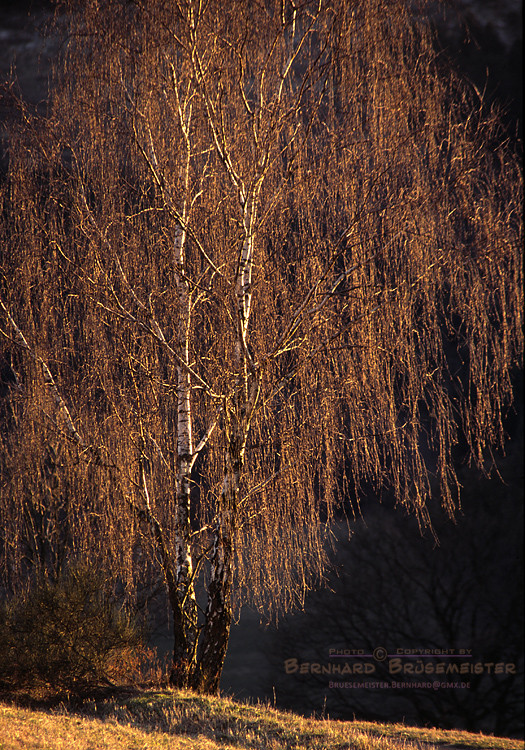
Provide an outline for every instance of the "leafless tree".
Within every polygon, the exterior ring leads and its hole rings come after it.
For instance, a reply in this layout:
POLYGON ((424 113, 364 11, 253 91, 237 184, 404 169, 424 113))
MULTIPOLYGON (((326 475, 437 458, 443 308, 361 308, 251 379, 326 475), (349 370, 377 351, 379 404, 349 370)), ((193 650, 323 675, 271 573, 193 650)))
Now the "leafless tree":
POLYGON ((267 645, 269 669, 265 682, 266 695, 274 695, 279 706, 306 713, 325 711, 331 718, 345 719, 353 716, 385 722, 403 719, 409 723, 519 737, 523 734, 523 569, 521 445, 510 462, 508 458, 499 465, 505 484, 496 478, 480 480, 475 471, 462 471, 462 512, 454 525, 437 513, 432 527, 439 538, 438 547, 430 534, 422 538, 413 520, 386 507, 370 506, 349 540, 344 533, 334 552, 334 568, 326 589, 309 594, 304 612, 285 617, 267 645), (313 663, 328 668, 336 664, 339 671, 325 673, 313 663), (377 656, 379 646, 390 656, 377 656), (290 659, 303 666, 303 674, 290 659))
POLYGON ((52 476, 69 490, 61 496, 75 553, 99 558, 131 589, 145 561, 163 571, 174 622, 173 684, 214 691, 218 686, 235 602, 245 595, 259 606, 293 606, 323 574, 326 531, 341 493, 366 485, 389 488, 424 524, 433 473, 445 508, 452 514, 457 487, 451 453, 459 434, 465 435, 474 461, 482 462, 490 445, 504 442, 502 415, 511 397, 510 371, 521 355, 520 173, 511 155, 495 145, 497 122, 441 65, 428 31, 402 2, 268 1, 222 3, 217 0, 88 0, 68 7, 70 30, 46 116, 29 116, 11 140, 8 177, 2 192, 2 276, 0 299, 4 337, 24 375, 10 407, 17 420, 16 438, 6 439, 2 516, 8 532, 3 553, 13 573, 21 569, 20 516, 54 453, 52 476))

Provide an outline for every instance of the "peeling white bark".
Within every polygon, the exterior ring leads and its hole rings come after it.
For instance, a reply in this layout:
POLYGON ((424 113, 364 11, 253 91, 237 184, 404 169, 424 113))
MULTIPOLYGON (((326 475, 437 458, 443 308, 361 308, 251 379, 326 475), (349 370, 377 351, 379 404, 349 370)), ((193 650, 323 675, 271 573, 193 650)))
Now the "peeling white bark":
POLYGON ((243 244, 241 255, 237 280, 236 291, 240 324, 240 333, 242 341, 243 350, 246 349, 246 341, 251 310, 252 294, 251 290, 253 265, 253 252, 254 248, 253 235, 253 228, 255 216, 255 201, 253 198, 246 201, 243 208, 243 226, 245 238, 243 244))
POLYGON ((186 233, 180 224, 176 227, 174 241, 174 260, 177 270, 176 280, 179 302, 180 325, 177 337, 178 356, 183 362, 177 369, 177 481, 176 486, 177 518, 175 544, 176 548, 176 575, 179 591, 186 601, 189 595, 190 605, 196 609, 195 596, 193 590, 193 565, 190 541, 190 486, 192 466, 194 462, 193 451, 191 398, 191 379, 188 371, 189 363, 189 340, 191 317, 191 294, 184 276, 184 252, 186 233))

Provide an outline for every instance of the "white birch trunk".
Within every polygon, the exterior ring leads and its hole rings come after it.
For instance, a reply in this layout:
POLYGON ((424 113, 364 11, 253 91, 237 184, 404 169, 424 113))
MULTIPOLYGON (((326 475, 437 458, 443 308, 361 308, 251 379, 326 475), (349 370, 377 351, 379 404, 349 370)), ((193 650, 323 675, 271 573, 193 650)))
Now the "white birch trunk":
MULTIPOLYGON (((255 216, 255 196, 250 196, 245 201, 243 207, 243 218, 244 238, 240 261, 236 286, 236 293, 240 326, 240 343, 242 346, 242 352, 247 353, 247 336, 251 310, 252 294, 251 290, 252 280, 253 258, 253 228, 255 216)), ((238 355, 242 356, 241 351, 238 355)))
POLYGON ((184 249, 186 237, 184 229, 178 225, 174 241, 174 260, 176 268, 180 323, 177 338, 177 352, 181 362, 177 368, 177 470, 176 493, 176 533, 175 544, 176 566, 175 575, 177 590, 172 604, 174 619, 174 654, 171 681, 179 686, 189 686, 195 666, 197 633, 197 607, 194 589, 194 576, 190 542, 191 530, 190 503, 191 474, 193 463, 193 449, 191 395, 191 381, 189 371, 189 340, 191 317, 191 294, 184 276, 184 249))

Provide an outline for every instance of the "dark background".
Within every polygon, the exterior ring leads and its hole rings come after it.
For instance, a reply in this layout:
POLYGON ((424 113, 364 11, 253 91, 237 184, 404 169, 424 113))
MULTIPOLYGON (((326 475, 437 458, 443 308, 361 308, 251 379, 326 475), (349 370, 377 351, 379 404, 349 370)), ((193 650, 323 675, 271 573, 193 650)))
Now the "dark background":
MULTIPOLYGON (((347 528, 336 529, 338 537, 328 589, 312 593, 303 612, 286 616, 277 627, 261 625, 259 613, 243 609, 240 623, 233 628, 221 689, 242 698, 263 699, 298 712, 323 714, 335 718, 361 718, 460 728, 523 737, 523 534, 523 404, 521 380, 516 377, 517 412, 508 416, 510 440, 506 457, 499 456, 497 468, 502 478, 486 479, 466 467, 462 469, 463 506, 454 525, 435 508, 433 514, 440 545, 428 534, 422 538, 414 521, 369 497, 362 504, 364 518, 353 522, 350 542, 347 528), (285 674, 284 660, 294 657, 300 662, 329 663, 329 648, 361 649, 367 654, 380 645, 393 653, 399 648, 471 648, 473 662, 516 664, 516 675, 487 674, 469 679, 470 689, 410 690, 376 689, 330 689, 328 675, 285 674)), ((474 83, 488 107, 492 102, 502 107, 503 137, 517 143, 522 133, 522 66, 521 3, 517 0, 463 0, 433 13, 444 55, 451 58, 459 71, 474 83)), ((36 106, 44 106, 50 65, 60 46, 60 36, 43 34, 52 16, 54 4, 40 0, 0 0, 0 119, 11 128, 16 126, 13 94, 36 106)), ((168 653, 170 645, 161 606, 155 643, 168 653)), ((378 668, 374 679, 391 680, 378 663, 367 659, 378 668)))

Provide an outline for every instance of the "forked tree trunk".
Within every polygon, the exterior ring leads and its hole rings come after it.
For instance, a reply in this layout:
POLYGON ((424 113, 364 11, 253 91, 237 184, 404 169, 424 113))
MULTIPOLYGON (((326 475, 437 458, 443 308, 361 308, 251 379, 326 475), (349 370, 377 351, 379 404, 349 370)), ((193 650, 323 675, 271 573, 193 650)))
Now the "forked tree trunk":
POLYGON ((196 621, 181 604, 180 596, 169 596, 174 622, 174 638, 173 663, 170 675, 170 684, 174 687, 195 689, 200 692, 213 693, 218 691, 229 638, 232 616, 232 535, 230 529, 230 514, 224 514, 217 525, 215 542, 212 558, 211 578, 207 594, 208 601, 204 623, 200 629, 196 621))
POLYGON ((174 622, 174 638, 173 663, 170 675, 170 685, 180 688, 192 688, 201 692, 214 693, 218 690, 227 649, 232 619, 233 543, 232 525, 235 500, 237 491, 235 485, 226 480, 221 499, 223 510, 219 515, 214 534, 215 538, 211 562, 211 578, 207 593, 207 605, 204 622, 200 628, 191 598, 194 594, 193 585, 189 587, 186 595, 190 605, 181 600, 180 587, 170 593, 170 601, 174 622))

